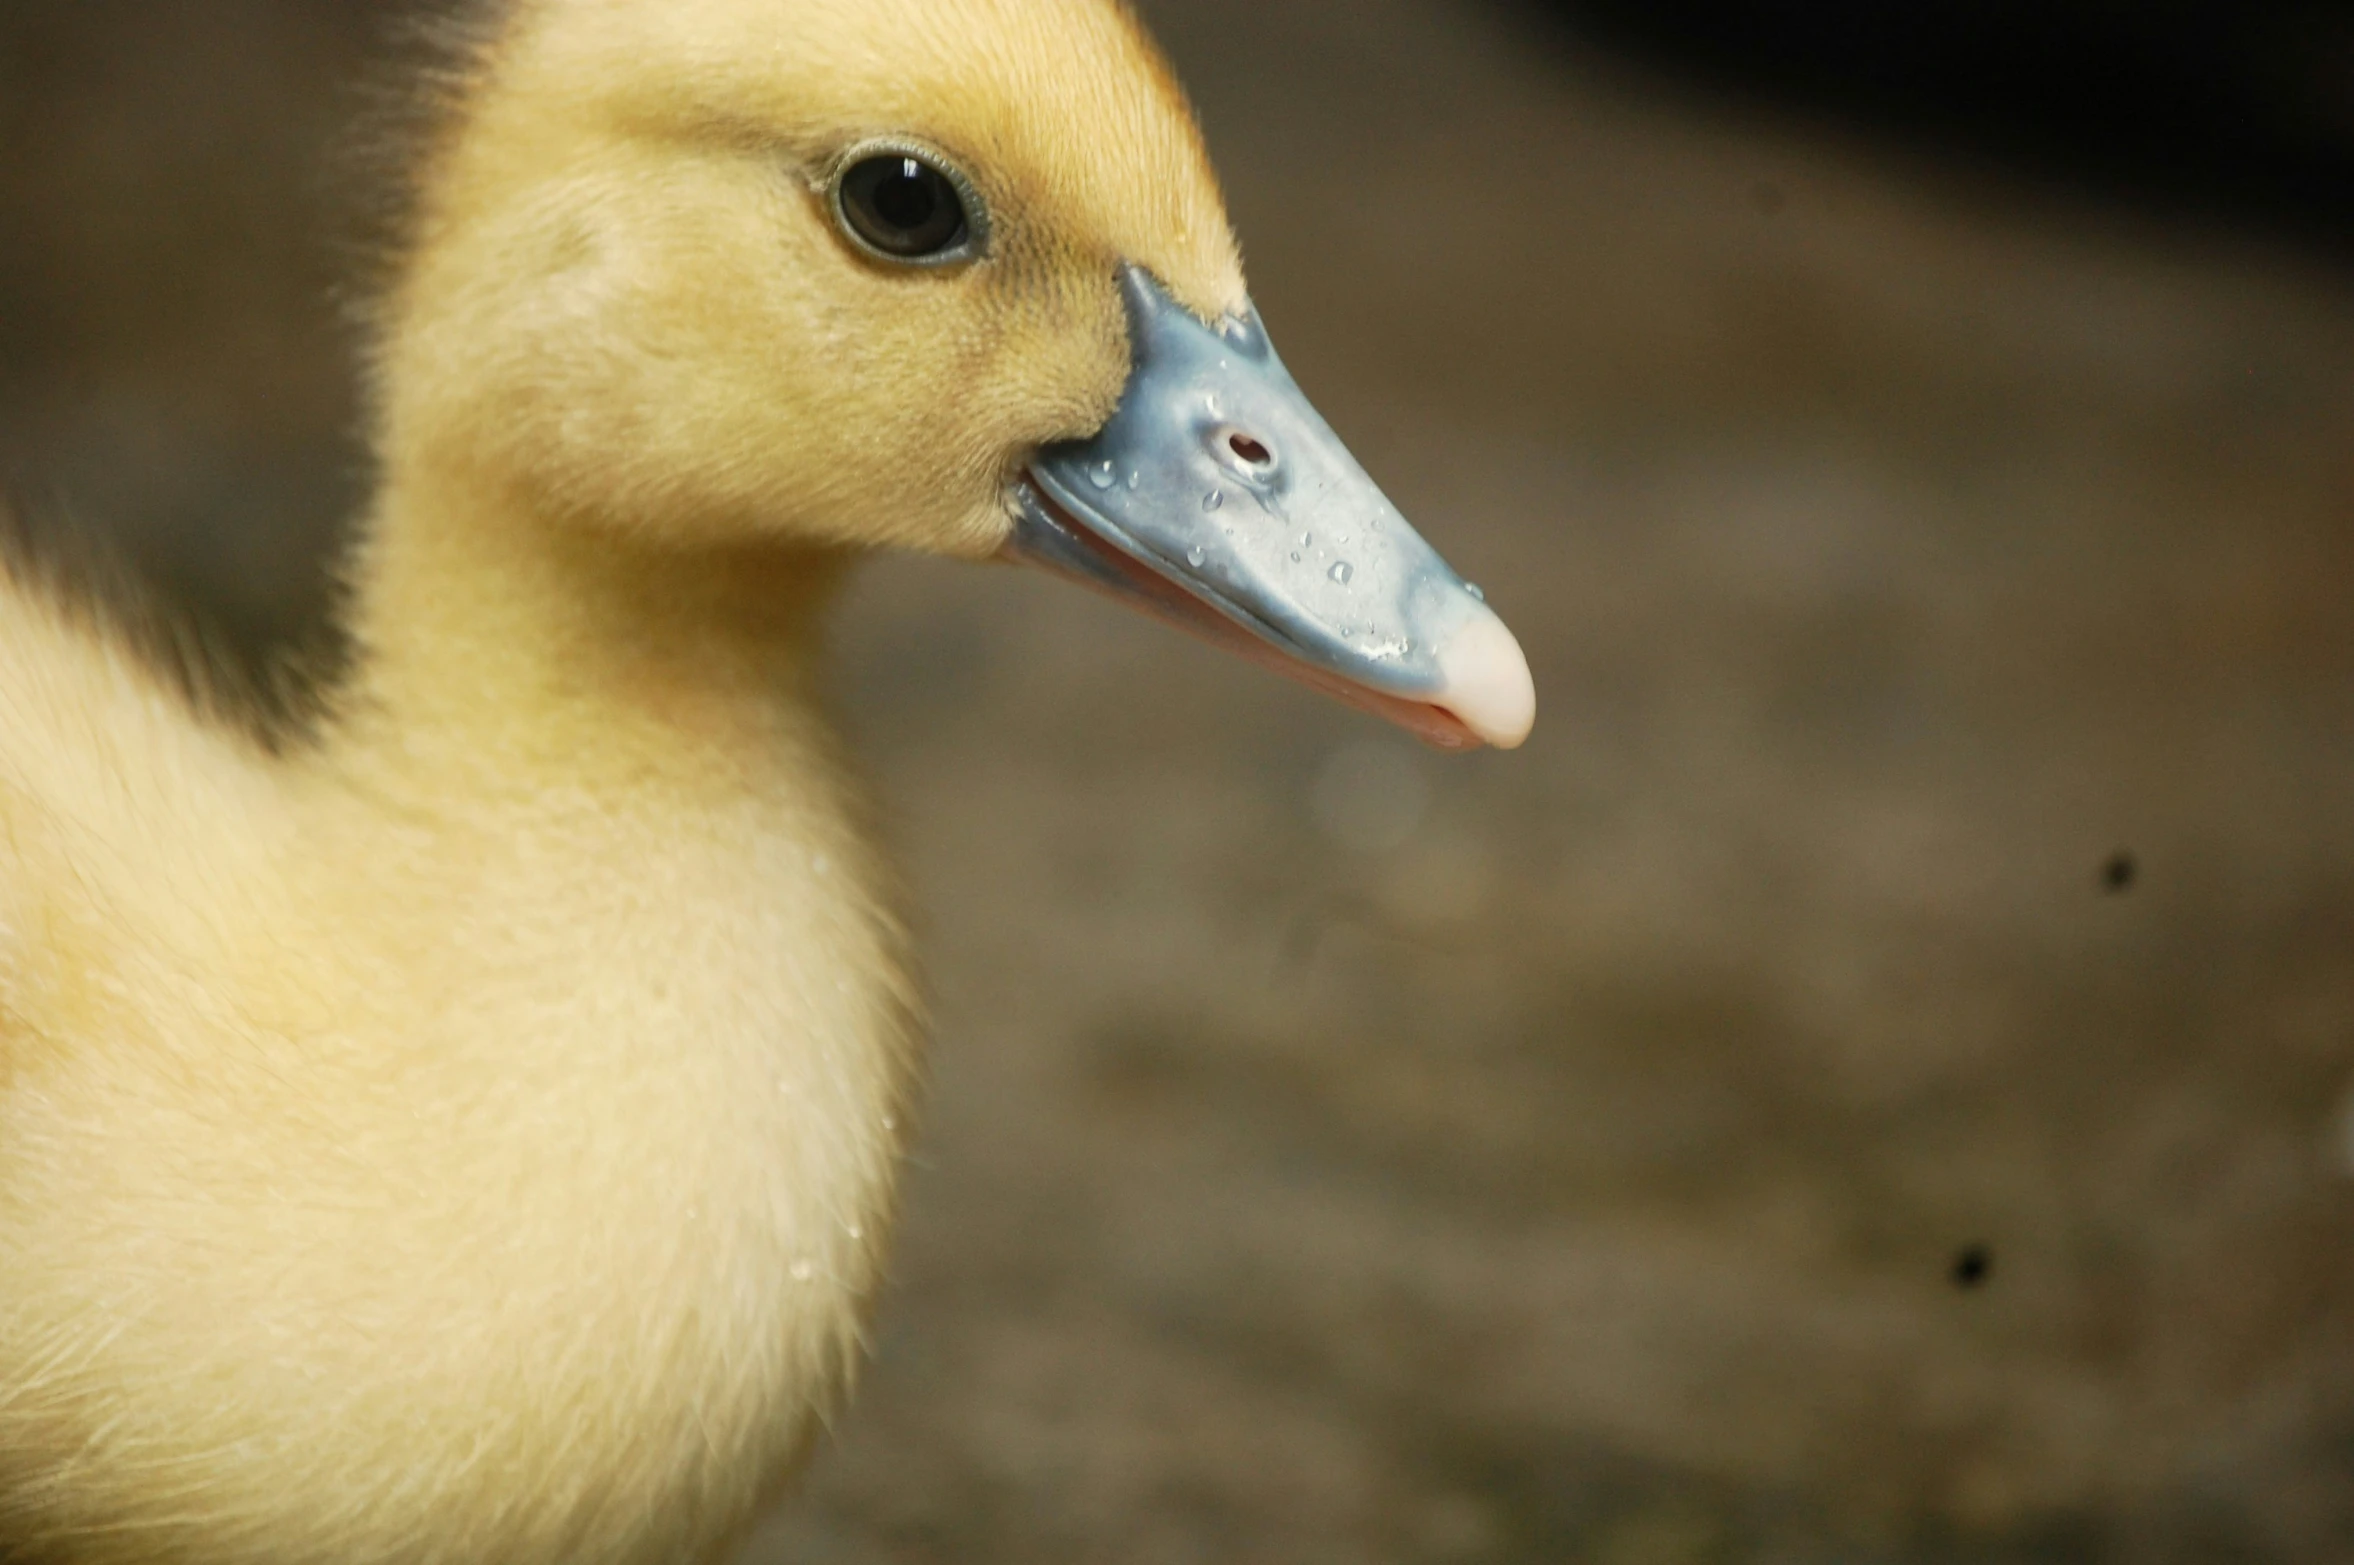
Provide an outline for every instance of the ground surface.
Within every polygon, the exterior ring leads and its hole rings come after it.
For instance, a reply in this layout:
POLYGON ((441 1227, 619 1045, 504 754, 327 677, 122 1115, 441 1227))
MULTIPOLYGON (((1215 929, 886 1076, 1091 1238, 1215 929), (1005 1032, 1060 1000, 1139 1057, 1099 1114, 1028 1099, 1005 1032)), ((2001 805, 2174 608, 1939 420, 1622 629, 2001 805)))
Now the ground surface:
MULTIPOLYGON (((892 1291, 862 1396, 751 1560, 1099 1562, 2324 1562, 2354 1554, 2354 276, 2253 243, 2148 227, 1761 122, 1538 45, 1490 13, 1428 0, 1166 0, 1149 8, 1197 95, 1277 342, 1370 468, 1521 632, 1544 699, 1537 738, 1518 756, 1446 760, 1043 579, 901 563, 874 571, 843 614, 839 684, 923 906, 938 1017, 935 1089, 892 1291)), ((0 463, 37 508, 119 523, 156 567, 249 637, 304 623, 318 544, 354 487, 311 171, 368 25, 357 3, 0 8, 0 463)))

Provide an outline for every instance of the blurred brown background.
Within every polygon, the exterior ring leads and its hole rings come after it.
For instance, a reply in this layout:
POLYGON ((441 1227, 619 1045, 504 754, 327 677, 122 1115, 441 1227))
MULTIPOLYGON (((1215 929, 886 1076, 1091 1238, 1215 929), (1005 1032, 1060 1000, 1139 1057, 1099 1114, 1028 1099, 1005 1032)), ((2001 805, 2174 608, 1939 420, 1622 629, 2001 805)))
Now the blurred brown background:
MULTIPOLYGON (((1795 118, 1532 12, 1451 0, 1159 0, 1147 9, 1196 94, 1276 340, 1367 465, 1523 635, 1543 693, 1539 734, 1522 754, 1447 760, 1045 579, 901 561, 870 571, 841 616, 839 688, 921 895, 937 1006, 936 1085, 891 1296, 864 1392, 752 1560, 920 1562, 2301 1562, 2354 1555, 2354 268, 2298 222, 2222 223, 1874 135, 1867 120, 1795 118)), ((335 296, 350 163, 327 155, 390 10, 358 0, 0 0, 0 478, 44 526, 104 531, 246 647, 314 633, 326 547, 363 486, 335 296)))

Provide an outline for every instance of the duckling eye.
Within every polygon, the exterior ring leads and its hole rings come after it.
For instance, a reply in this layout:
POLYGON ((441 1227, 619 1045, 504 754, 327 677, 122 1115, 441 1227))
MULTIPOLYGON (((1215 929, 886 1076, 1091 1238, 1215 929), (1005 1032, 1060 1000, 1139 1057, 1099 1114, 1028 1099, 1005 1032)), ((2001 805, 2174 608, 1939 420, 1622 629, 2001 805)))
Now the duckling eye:
POLYGON ((842 172, 837 187, 837 203, 844 223, 856 241, 888 259, 919 262, 949 259, 963 252, 972 242, 973 228, 958 181, 920 155, 894 150, 859 159, 842 172))

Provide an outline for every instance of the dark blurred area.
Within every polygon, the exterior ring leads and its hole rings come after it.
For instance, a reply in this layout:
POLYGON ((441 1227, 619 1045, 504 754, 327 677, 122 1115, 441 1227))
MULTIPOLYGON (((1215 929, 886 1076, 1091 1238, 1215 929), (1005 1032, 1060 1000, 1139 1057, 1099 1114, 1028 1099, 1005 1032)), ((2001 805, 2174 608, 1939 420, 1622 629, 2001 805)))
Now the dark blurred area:
POLYGON ((310 634, 325 606, 320 554, 362 493, 352 355, 341 295, 373 203, 348 177, 369 162, 345 128, 376 111, 362 86, 371 49, 394 37, 386 7, 361 0, 208 0, 201 6, 118 0, 63 6, 0 0, 0 386, 0 490, 31 514, 120 538, 139 566, 176 598, 197 604, 223 637, 248 651, 310 634))
MULTIPOLYGON (((1409 517, 1488 591, 1531 652, 1542 716, 1518 755, 1425 756, 1348 713, 1041 578, 895 559, 865 574, 840 619, 836 683, 922 907, 938 1027, 930 1121, 867 1383, 754 1561, 1494 1562, 1498 1565, 2326 1565, 2354 1557, 2354 275, 2344 260, 2348 96, 2341 12, 2282 6, 1584 3, 1565 17, 1512 0, 1152 0, 1144 8, 1193 92, 1284 357, 1409 517)), ((365 492, 341 303, 369 197, 345 131, 398 9, 365 0, 0 2, 0 476, 41 528, 112 537, 178 601, 248 649, 318 633, 326 553, 365 492)))
POLYGON ((1877 0, 1527 0, 1531 7, 1584 38, 1754 98, 1935 151, 1973 157, 2013 174, 2179 215, 2249 222, 2329 245, 2343 255, 2354 248, 2354 8, 2336 0, 1877 0))

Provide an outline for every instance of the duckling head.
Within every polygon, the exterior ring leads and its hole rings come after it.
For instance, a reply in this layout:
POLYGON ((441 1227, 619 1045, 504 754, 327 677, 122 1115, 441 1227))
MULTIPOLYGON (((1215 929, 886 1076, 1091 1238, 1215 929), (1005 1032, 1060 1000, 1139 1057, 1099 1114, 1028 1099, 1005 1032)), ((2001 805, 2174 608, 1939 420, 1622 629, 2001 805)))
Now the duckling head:
POLYGON ((422 472, 492 490, 540 525, 603 531, 617 548, 893 547, 1036 563, 1111 593, 1449 746, 1518 745, 1534 719, 1530 673, 1509 631, 1390 505, 1289 377, 1251 303, 1215 179, 1183 94, 1136 21, 1112 0, 520 0, 479 56, 419 193, 416 242, 390 298, 378 360, 381 452, 394 485, 422 472))

